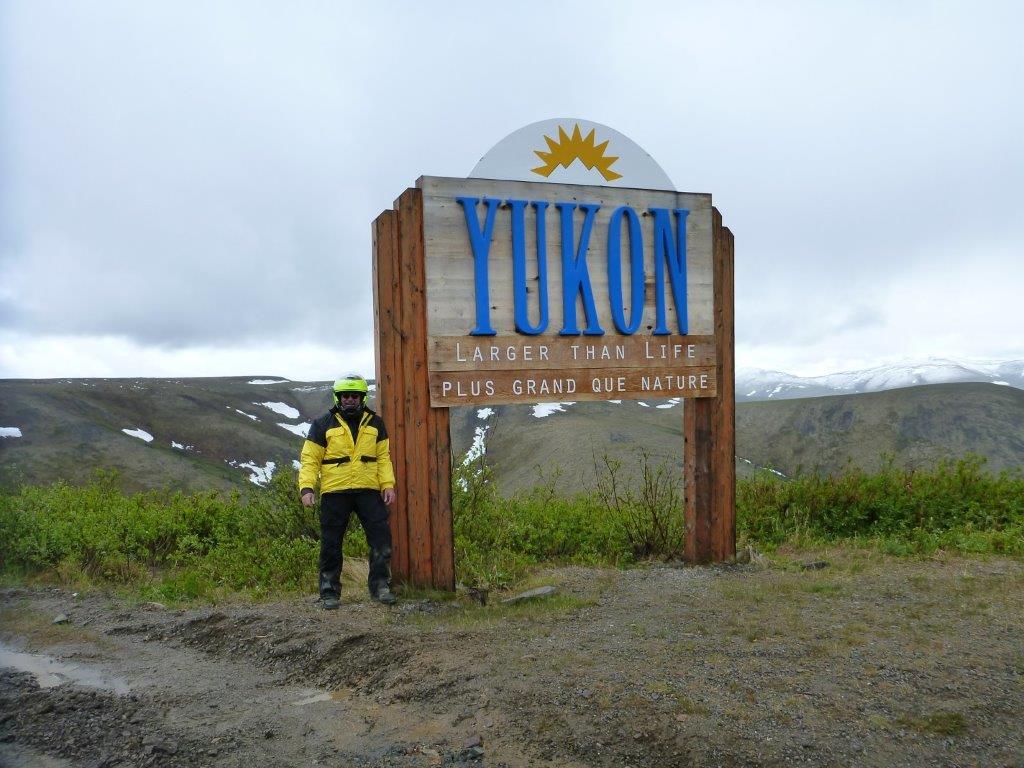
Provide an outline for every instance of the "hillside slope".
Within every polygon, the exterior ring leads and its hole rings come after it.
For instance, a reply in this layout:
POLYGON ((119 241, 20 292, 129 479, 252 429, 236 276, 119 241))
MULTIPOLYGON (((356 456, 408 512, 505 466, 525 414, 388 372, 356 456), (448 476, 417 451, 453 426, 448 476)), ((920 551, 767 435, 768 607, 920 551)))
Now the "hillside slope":
POLYGON ((271 461, 276 468, 297 458, 305 431, 301 425, 324 410, 326 397, 322 384, 290 382, 251 385, 250 378, 172 379, 0 380, 0 425, 19 429, 21 436, 0 439, 0 485, 9 487, 19 483, 46 483, 60 478, 77 483, 88 479, 97 468, 119 470, 127 490, 167 486, 189 490, 237 487, 239 483, 267 472, 271 461), (278 404, 279 413, 262 403, 278 404), (289 424, 295 432, 280 425, 289 424))
MULTIPOLYGON (((238 488, 296 461, 308 422, 329 407, 329 383, 238 377, 181 379, 0 380, 0 426, 21 434, 0 437, 0 486, 46 483, 58 479, 82 483, 99 468, 119 470, 127 490, 167 486, 186 490, 238 488), (138 429, 154 439, 144 442, 138 429)), ((742 474, 767 465, 789 476, 801 471, 837 472, 851 462, 869 470, 879 466, 882 454, 891 454, 899 466, 920 466, 973 453, 987 457, 990 470, 1024 466, 1024 390, 987 384, 937 384, 875 393, 738 404, 737 411, 738 470, 742 474)), ((596 465, 606 457, 623 463, 623 471, 634 474, 641 451, 647 451, 652 463, 681 473, 683 403, 673 400, 452 409, 453 452, 460 458, 478 441, 504 493, 551 481, 561 493, 594 486, 596 465)))
POLYGON ((849 462, 868 471, 880 467, 883 454, 890 454, 898 466, 915 467, 930 465, 942 459, 956 459, 971 453, 986 457, 989 470, 997 471, 1024 467, 1024 390, 989 384, 966 383, 929 385, 854 395, 742 404, 737 409, 738 454, 791 475, 802 471, 835 472, 849 462))
MULTIPOLYGON (((737 468, 741 476, 759 467, 771 467, 788 476, 803 472, 837 472, 852 464, 867 470, 878 469, 887 453, 897 466, 916 467, 975 454, 985 457, 991 471, 1024 467, 1024 390, 987 384, 941 384, 862 394, 737 404, 737 468)), ((538 477, 559 475, 558 488, 564 492, 593 486, 595 461, 606 455, 634 467, 639 450, 647 450, 654 465, 662 463, 678 472, 682 472, 682 404, 654 400, 645 407, 636 402, 610 403, 577 403, 539 419, 534 416, 532 407, 498 407, 483 420, 470 408, 453 417, 453 441, 462 452, 470 446, 476 428, 485 429, 486 455, 505 493, 536 485, 538 477)))

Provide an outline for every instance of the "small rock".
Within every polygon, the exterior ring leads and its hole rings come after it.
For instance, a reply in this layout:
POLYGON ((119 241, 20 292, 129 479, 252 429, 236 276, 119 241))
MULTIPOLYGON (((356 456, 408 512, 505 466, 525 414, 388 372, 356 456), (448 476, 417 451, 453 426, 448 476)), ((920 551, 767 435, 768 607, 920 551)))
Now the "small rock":
POLYGON ((152 601, 148 602, 142 603, 140 607, 150 610, 167 610, 167 606, 158 602, 152 601))
POLYGON ((825 560, 816 560, 814 561, 807 561, 800 563, 800 568, 803 570, 821 570, 830 567, 830 563, 825 560))
POLYGON ((69 623, 69 618, 65 613, 60 613, 53 619, 52 623, 56 625, 65 624, 69 623))
POLYGON ((483 757, 486 751, 480 746, 474 746, 464 751, 463 755, 469 759, 479 759, 483 757))
POLYGON ((275 734, 273 730, 271 729, 267 729, 264 733, 264 738, 268 740, 274 738, 275 734))
POLYGON ((557 588, 553 586, 548 585, 529 590, 502 600, 503 604, 512 604, 550 596, 557 592, 557 588))
POLYGON ((766 561, 765 556, 759 552, 752 546, 748 545, 739 551, 736 555, 735 562, 738 564, 743 564, 764 565, 766 561))
POLYGON ((475 734, 467 740, 463 747, 466 750, 483 745, 482 744, 482 739, 479 734, 475 734))

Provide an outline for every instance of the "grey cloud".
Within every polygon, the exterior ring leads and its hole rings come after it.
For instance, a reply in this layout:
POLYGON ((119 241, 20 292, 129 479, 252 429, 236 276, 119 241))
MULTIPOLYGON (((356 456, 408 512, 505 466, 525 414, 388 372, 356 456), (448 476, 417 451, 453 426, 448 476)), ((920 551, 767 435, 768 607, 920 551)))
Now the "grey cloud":
POLYGON ((796 3, 760 13, 746 5, 651 3, 642 14, 615 3, 522 4, 482 10, 474 6, 317 4, 288 6, 28 2, 4 5, 0 145, 0 327, 38 333, 120 334, 145 344, 184 346, 264 339, 333 338, 342 324, 351 338, 371 340, 370 221, 421 174, 464 175, 490 146, 518 127, 546 117, 572 114, 610 124, 649 150, 682 190, 711 192, 737 239, 737 324, 743 342, 785 339, 794 344, 889 322, 875 303, 880 283, 964 259, 981 239, 994 236, 1020 251, 1024 222, 1015 208, 1024 178, 1024 117, 1017 32, 1024 15, 1016 3, 992 3, 980 14, 965 6, 912 3, 882 8, 796 3))

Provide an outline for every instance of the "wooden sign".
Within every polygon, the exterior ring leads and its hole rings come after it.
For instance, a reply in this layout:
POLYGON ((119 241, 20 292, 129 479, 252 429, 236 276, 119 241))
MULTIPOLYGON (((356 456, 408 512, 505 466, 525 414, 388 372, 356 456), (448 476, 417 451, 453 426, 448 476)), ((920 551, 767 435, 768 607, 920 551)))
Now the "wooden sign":
POLYGON ((422 191, 430 400, 433 407, 561 400, 638 399, 656 397, 715 397, 714 363, 711 208, 710 195, 578 185, 424 177, 416 185, 422 191))
POLYGON ((394 578, 419 586, 453 589, 455 581, 451 500, 450 406, 463 405, 679 397, 687 398, 683 421, 685 555, 690 562, 723 561, 735 554, 735 457, 733 239, 708 195, 679 193, 652 159, 619 133, 587 121, 559 120, 530 125, 508 136, 483 158, 472 175, 510 179, 423 177, 373 222, 373 255, 378 407, 389 429, 399 498, 391 518, 394 578))

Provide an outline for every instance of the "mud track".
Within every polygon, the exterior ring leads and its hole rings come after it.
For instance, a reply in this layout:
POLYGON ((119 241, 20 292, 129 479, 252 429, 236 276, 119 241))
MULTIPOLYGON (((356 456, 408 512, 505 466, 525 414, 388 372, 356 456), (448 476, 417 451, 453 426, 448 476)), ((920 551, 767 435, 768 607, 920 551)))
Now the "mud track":
POLYGON ((340 611, 323 613, 310 597, 264 604, 240 603, 172 610, 95 593, 25 587, 0 590, 0 746, 0 766, 466 766, 1024 765, 1024 564, 1007 560, 886 561, 861 552, 806 554, 828 560, 828 567, 803 569, 799 563, 701 569, 662 566, 626 571, 563 569, 543 574, 542 582, 558 585, 557 596, 533 604, 482 607, 465 599, 445 603, 406 600, 390 610, 349 593, 340 611), (40 654, 67 666, 49 681, 11 661, 18 652, 40 654), (69 623, 51 623, 62 612, 69 623))

